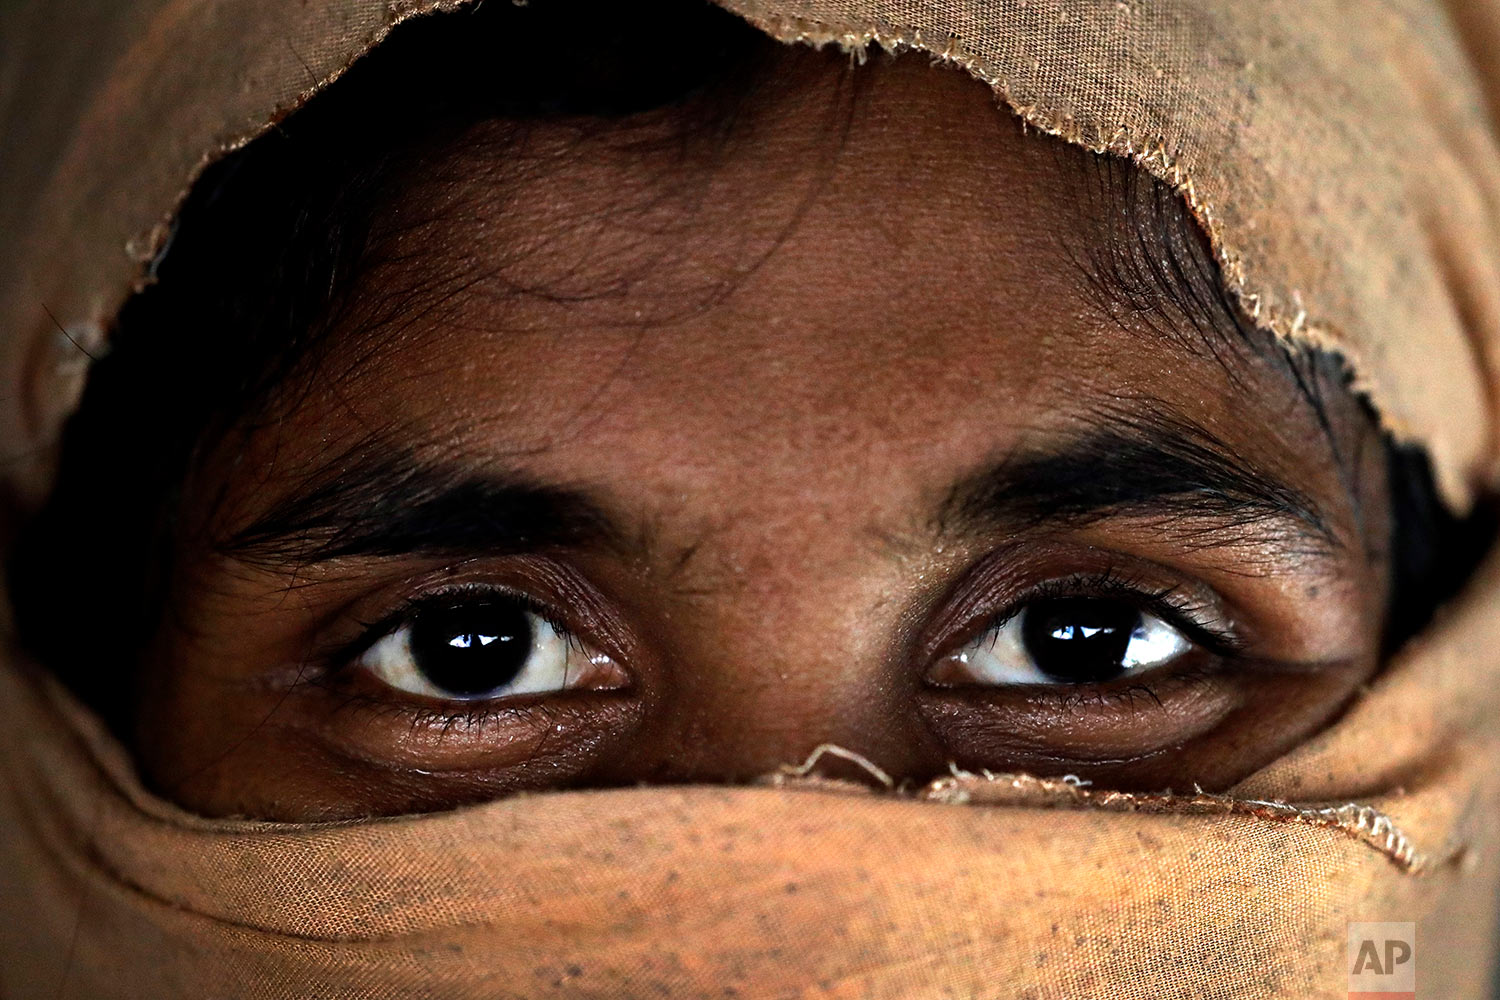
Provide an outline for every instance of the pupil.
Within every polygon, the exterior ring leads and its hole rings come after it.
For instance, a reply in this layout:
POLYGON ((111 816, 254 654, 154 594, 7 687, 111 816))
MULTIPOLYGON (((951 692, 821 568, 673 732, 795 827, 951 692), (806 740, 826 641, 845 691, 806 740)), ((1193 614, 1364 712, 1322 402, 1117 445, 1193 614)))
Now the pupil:
POLYGON ((1021 625, 1024 645, 1036 666, 1052 680, 1070 683, 1091 683, 1112 680, 1125 672, 1123 659, 1133 633, 1141 624, 1141 611, 1120 602, 1091 598, 1056 598, 1036 601, 1025 609, 1021 625))
POLYGON ((529 659, 533 642, 533 632, 528 613, 519 603, 496 600, 420 611, 412 620, 409 642, 414 664, 433 685, 453 695, 474 697, 488 694, 511 683, 529 659))

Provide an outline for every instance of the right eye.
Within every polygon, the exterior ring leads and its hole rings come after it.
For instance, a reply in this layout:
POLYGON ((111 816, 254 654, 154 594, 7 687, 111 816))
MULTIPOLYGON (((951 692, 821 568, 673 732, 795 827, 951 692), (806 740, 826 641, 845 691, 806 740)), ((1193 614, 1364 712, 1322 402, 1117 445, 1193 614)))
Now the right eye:
POLYGON ((483 701, 583 688, 595 690, 627 686, 628 677, 609 655, 589 648, 562 627, 536 611, 530 603, 511 594, 429 601, 415 608, 401 624, 371 644, 359 658, 357 664, 388 686, 410 694, 450 701, 483 701))
POLYGON ((1124 601, 1083 596, 1040 599, 1028 603, 1017 613, 992 626, 943 660, 933 672, 942 683, 989 685, 1050 684, 1102 684, 1129 674, 1151 671, 1171 664, 1193 648, 1193 643, 1171 624, 1124 601))

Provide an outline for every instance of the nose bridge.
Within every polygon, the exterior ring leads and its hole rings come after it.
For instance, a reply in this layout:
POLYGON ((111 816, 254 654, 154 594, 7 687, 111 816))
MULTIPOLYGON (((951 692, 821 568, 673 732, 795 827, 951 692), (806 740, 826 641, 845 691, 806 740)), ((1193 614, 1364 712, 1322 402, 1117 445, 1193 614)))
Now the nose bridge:
POLYGON ((800 762, 819 743, 834 743, 864 755, 894 774, 933 764, 935 751, 913 703, 917 669, 893 649, 901 603, 892 593, 900 586, 895 568, 868 551, 828 538, 815 548, 809 540, 762 538, 729 580, 672 617, 661 681, 663 694, 647 737, 664 770, 684 780, 740 780, 767 773, 783 764, 800 762))

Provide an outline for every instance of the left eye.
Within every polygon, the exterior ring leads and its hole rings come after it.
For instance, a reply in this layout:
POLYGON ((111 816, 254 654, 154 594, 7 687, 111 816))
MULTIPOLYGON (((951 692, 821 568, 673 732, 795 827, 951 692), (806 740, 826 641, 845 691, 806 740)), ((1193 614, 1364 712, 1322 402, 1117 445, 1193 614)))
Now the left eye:
POLYGON ((1125 675, 1164 666, 1191 650, 1194 644, 1177 629, 1161 619, 1120 600, 1083 597, 1061 597, 1033 601, 944 658, 930 675, 934 683, 951 685, 1084 684, 1109 682, 1125 675))
POLYGON ((517 598, 501 595, 491 598, 449 602, 416 609, 400 627, 380 638, 359 657, 359 665, 390 687, 409 693, 444 700, 473 701, 582 688, 596 689, 625 686, 625 674, 609 656, 588 648, 517 598))

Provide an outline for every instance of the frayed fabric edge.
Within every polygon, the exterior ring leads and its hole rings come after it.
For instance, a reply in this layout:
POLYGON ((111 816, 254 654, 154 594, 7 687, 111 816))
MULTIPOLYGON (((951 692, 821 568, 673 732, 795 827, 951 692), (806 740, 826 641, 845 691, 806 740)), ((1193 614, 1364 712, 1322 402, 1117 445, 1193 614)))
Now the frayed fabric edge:
POLYGON ((901 786, 869 758, 835 744, 821 744, 799 765, 784 765, 763 780, 777 787, 822 789, 832 791, 869 791, 866 786, 817 774, 818 767, 828 758, 842 760, 862 771, 885 792, 923 801, 950 805, 1072 809, 1174 815, 1235 816, 1335 830, 1383 854, 1403 872, 1418 874, 1433 865, 1432 859, 1420 852, 1387 814, 1369 804, 1298 805, 1281 801, 1248 799, 1199 791, 1189 794, 1166 792, 1146 793, 1096 789, 1077 777, 1048 778, 1022 773, 969 772, 950 764, 951 773, 912 790, 901 786))
MULTIPOLYGON (((1077 777, 1046 778, 1022 773, 969 772, 950 764, 950 773, 921 785, 898 781, 866 756, 835 743, 819 744, 800 764, 786 764, 761 778, 758 784, 793 790, 810 790, 841 794, 877 794, 945 805, 1075 809, 1181 815, 1238 816, 1264 821, 1291 823, 1336 830, 1380 852, 1404 872, 1414 874, 1464 856, 1462 844, 1435 859, 1421 853, 1388 815, 1369 804, 1347 803, 1297 805, 1280 801, 1247 799, 1195 790, 1192 794, 1126 792, 1094 788, 1077 777), (863 776, 863 782, 826 774, 821 769, 831 761, 840 761, 863 776)), ((136 781, 126 752, 93 713, 79 705, 54 677, 33 674, 30 683, 0 668, 0 695, 11 680, 22 681, 14 690, 43 700, 37 708, 54 718, 76 738, 99 776, 122 794, 142 815, 188 829, 247 834, 322 826, 337 827, 346 823, 285 824, 253 820, 212 820, 192 815, 146 792, 136 781)), ((399 822, 410 817, 396 816, 374 822, 399 822)))
POLYGON ((1279 801, 1242 799, 1220 794, 1139 793, 1094 789, 1075 779, 1048 779, 1025 774, 974 774, 955 770, 954 774, 931 782, 916 795, 920 799, 951 804, 990 805, 1092 809, 1115 812, 1245 816, 1276 822, 1286 822, 1337 830, 1385 855, 1402 870, 1416 873, 1431 863, 1385 813, 1370 805, 1356 803, 1322 806, 1301 806, 1279 801))

